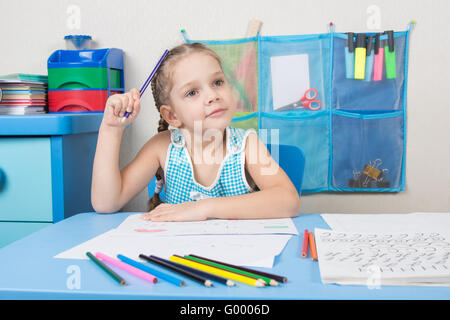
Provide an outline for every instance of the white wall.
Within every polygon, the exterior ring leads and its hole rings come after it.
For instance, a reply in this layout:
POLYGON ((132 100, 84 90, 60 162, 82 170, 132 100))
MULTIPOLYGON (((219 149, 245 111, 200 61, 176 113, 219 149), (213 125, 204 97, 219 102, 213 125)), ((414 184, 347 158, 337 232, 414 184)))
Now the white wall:
MULTIPOLYGON (((406 29, 411 20, 418 21, 411 36, 408 93, 408 122, 406 170, 406 190, 397 194, 358 194, 326 193, 303 196, 302 212, 392 212, 449 211, 450 193, 450 150, 449 146, 450 104, 447 98, 450 91, 448 77, 450 66, 449 52, 450 0, 347 0, 343 1, 321 0, 225 0, 134 0, 130 1, 82 0, 60 1, 0 0, 0 74, 20 72, 27 73, 46 74, 46 60, 54 50, 64 48, 63 37, 68 34, 88 34, 94 36, 95 48, 116 47, 125 50, 125 88, 140 87, 164 49, 183 42, 179 31, 184 28, 191 39, 221 39, 244 37, 250 19, 255 18, 263 21, 262 35, 273 35, 327 33, 329 21, 335 22, 335 32, 373 32, 391 29, 398 31, 406 29), (67 11, 71 4, 80 7, 80 29, 69 29, 70 15, 67 11), (366 9, 374 5, 380 9, 380 29, 369 29, 367 22, 374 15, 366 9)), ((156 131, 158 116, 150 91, 143 96, 141 117, 126 131, 122 144, 120 166, 124 166, 133 158, 139 149, 156 131)), ((147 198, 145 190, 123 209, 129 211, 145 211, 147 198)))

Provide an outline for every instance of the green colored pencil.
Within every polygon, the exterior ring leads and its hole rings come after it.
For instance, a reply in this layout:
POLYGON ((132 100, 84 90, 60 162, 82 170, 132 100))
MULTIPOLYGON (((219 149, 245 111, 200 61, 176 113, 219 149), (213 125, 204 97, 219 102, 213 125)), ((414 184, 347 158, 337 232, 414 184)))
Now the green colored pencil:
POLYGON ((106 265, 98 259, 90 252, 86 252, 86 255, 102 269, 114 279, 121 285, 123 286, 127 284, 125 280, 117 274, 106 265))
POLYGON ((262 280, 268 284, 272 286, 277 286, 278 284, 277 280, 272 279, 256 274, 248 272, 238 269, 227 266, 217 263, 191 256, 192 255, 185 255, 184 257, 188 259, 210 265, 219 268, 237 273, 243 275, 257 278, 262 280))

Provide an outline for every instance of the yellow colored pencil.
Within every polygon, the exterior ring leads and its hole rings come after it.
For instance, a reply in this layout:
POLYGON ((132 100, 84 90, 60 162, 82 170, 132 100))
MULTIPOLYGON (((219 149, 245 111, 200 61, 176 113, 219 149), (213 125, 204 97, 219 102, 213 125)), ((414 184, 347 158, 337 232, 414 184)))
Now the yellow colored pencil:
POLYGON ((169 260, 190 267, 222 277, 240 282, 257 287, 264 287, 265 283, 258 279, 252 277, 244 276, 240 274, 233 272, 228 271, 208 265, 190 260, 185 258, 174 255, 169 258, 169 260))

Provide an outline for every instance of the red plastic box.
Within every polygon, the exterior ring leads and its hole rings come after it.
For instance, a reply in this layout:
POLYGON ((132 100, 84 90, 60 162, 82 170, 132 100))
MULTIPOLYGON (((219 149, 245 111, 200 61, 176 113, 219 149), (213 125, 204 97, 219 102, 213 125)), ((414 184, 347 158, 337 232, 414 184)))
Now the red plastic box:
MULTIPOLYGON (((104 111, 105 105, 108 98, 108 90, 59 90, 55 91, 49 90, 48 95, 49 112, 69 112, 92 111, 104 111)), ((111 92, 112 95, 121 92, 111 92)))

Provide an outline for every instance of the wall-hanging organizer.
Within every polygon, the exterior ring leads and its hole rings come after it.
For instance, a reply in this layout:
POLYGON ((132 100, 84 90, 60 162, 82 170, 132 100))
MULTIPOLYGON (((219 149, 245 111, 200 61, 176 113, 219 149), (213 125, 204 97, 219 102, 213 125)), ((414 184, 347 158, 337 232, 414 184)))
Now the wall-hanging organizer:
POLYGON ((378 33, 336 33, 331 22, 328 33, 311 35, 265 36, 227 40, 191 40, 183 29, 182 34, 187 43, 200 42, 213 49, 221 57, 225 74, 232 85, 238 103, 238 108, 231 125, 243 128, 256 128, 265 143, 278 143, 299 146, 306 158, 302 193, 312 193, 325 191, 374 192, 398 192, 405 189, 406 117, 407 98, 408 47, 410 35, 414 22, 410 22, 406 31, 389 31, 378 33))

